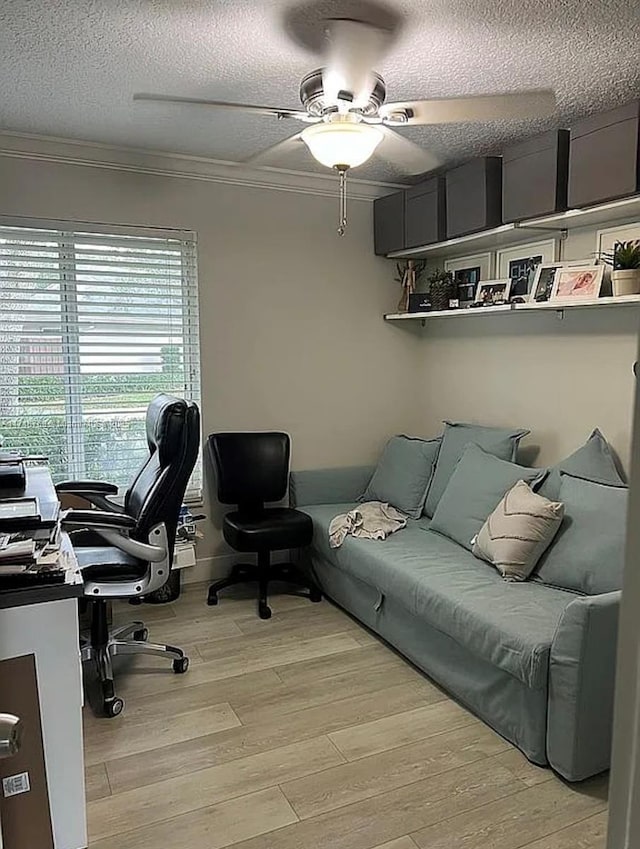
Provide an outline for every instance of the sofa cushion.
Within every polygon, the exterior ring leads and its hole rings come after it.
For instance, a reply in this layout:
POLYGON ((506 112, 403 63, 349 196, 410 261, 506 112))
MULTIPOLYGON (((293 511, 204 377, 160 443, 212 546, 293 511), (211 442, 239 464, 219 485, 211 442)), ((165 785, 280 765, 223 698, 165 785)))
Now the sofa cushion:
POLYGON ((612 450, 603 434, 596 428, 592 433, 586 443, 569 456, 551 468, 548 476, 537 489, 540 494, 552 500, 558 500, 560 492, 561 476, 563 472, 574 476, 599 483, 617 485, 625 485, 619 473, 613 457, 612 450))
POLYGON ((409 520, 407 527, 383 541, 358 540, 349 536, 338 550, 329 548, 328 527, 337 512, 347 512, 354 504, 308 506, 305 510, 315 523, 313 547, 316 553, 329 563, 375 588, 382 604, 386 595, 400 603, 410 612, 449 636, 480 657, 508 672, 528 686, 546 688, 550 646, 562 612, 575 595, 534 583, 507 583, 502 580, 496 570, 450 540, 430 531, 428 519, 409 520))
POLYGON ((422 512, 427 492, 440 446, 440 439, 426 440, 404 436, 394 436, 387 443, 373 475, 364 493, 363 500, 387 502, 400 511, 413 518, 419 518, 422 512))
POLYGON ((522 437, 530 432, 525 429, 519 429, 488 427, 472 424, 445 421, 445 429, 432 480, 427 495, 424 513, 432 517, 453 471, 467 444, 474 443, 490 454, 502 459, 511 461, 515 460, 518 444, 522 437))
POLYGON ((533 492, 528 484, 520 480, 508 491, 495 509, 487 518, 472 545, 472 554, 484 559, 496 567, 505 580, 522 581, 527 579, 558 531, 564 515, 564 504, 552 501, 533 492))
POLYGON ((562 474, 559 499, 565 503, 565 518, 553 544, 543 557, 537 570, 537 578, 548 585, 590 595, 605 593, 621 589, 624 563, 628 493, 626 486, 601 484, 562 474))
POLYGON ((431 530, 445 535, 471 551, 472 541, 480 531, 485 521, 507 492, 520 480, 531 483, 545 473, 538 469, 526 468, 488 454, 475 443, 470 443, 465 448, 453 472, 435 511, 431 525, 431 530))

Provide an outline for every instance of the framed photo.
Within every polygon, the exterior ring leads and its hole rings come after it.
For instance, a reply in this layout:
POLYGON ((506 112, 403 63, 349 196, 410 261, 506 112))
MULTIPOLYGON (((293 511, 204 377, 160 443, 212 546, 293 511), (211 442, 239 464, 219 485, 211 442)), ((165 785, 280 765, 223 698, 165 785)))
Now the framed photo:
POLYGON ((506 279, 485 281, 479 283, 476 292, 475 303, 485 306, 490 306, 503 303, 508 302, 510 293, 511 280, 507 277, 506 279))
POLYGON ((478 283, 483 280, 489 280, 493 275, 493 253, 487 253, 455 259, 446 260, 444 265, 445 271, 452 271, 461 307, 467 305, 474 301, 478 283))
POLYGON ((499 251, 497 255, 497 275, 502 279, 507 277, 511 280, 510 297, 526 301, 531 292, 537 267, 541 264, 550 264, 556 262, 558 258, 558 239, 551 239, 540 242, 534 242, 499 251))
POLYGON ((601 230, 597 232, 597 256, 601 257, 603 253, 613 253, 617 243, 622 242, 640 240, 640 223, 635 224, 624 225, 601 230))
POLYGON ((529 295, 528 300, 532 302, 544 302, 551 299, 553 291, 556 277, 558 270, 564 267, 562 263, 543 263, 537 266, 532 286, 529 295))
POLYGON ((556 271, 554 285, 551 300, 566 301, 584 298, 591 299, 599 297, 604 276, 605 266, 601 265, 573 266, 564 266, 556 271))

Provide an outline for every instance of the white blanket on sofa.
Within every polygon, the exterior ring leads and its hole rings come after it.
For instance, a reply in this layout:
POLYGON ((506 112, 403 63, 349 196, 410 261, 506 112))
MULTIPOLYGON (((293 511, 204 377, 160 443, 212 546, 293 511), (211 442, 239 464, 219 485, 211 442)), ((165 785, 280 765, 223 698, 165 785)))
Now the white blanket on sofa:
POLYGON ((405 516, 388 503, 376 501, 370 501, 361 504, 347 513, 338 515, 332 519, 329 528, 330 547, 335 548, 342 546, 347 534, 359 538, 377 540, 384 540, 391 534, 406 527, 407 521, 405 516))

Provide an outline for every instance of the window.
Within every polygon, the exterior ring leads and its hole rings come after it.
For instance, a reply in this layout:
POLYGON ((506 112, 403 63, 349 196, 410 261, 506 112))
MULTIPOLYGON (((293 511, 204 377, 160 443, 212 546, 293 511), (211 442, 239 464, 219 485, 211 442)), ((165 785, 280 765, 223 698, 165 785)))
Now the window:
MULTIPOLYGON (((160 390, 198 401, 200 396, 196 255, 194 234, 141 231, 26 227, 0 227, 0 445, 21 451, 47 453, 54 479, 104 479, 120 485, 128 484, 147 453, 144 422, 147 403, 160 390)), ((187 494, 191 498, 201 497, 201 471, 198 465, 187 494)))

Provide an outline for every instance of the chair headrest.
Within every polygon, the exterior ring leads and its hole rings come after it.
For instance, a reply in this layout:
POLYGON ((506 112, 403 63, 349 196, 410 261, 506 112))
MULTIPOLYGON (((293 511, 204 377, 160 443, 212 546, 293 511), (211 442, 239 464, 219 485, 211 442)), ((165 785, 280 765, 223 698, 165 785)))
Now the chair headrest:
POLYGON ((188 405, 185 400, 162 393, 156 396, 149 404, 146 416, 146 434, 150 452, 158 451, 160 462, 162 466, 166 465, 174 456, 183 450, 183 442, 185 437, 184 428, 188 405))

